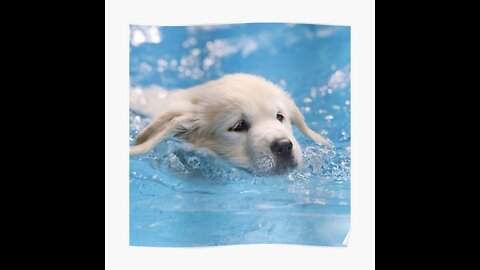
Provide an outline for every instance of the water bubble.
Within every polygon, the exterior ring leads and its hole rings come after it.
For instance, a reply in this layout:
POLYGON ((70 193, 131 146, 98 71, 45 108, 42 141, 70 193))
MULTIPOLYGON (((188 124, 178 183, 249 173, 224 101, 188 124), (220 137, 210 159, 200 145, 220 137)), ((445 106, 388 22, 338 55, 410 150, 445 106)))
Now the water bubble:
POLYGON ((140 72, 145 73, 151 72, 153 68, 152 67, 152 66, 147 63, 143 62, 145 63, 141 63, 140 66, 140 72))
POLYGON ((134 117, 133 124, 136 126, 140 126, 141 122, 141 117, 137 115, 137 116, 134 117))
POLYGON ((186 168, 185 167, 178 157, 173 153, 171 153, 166 156, 165 157, 166 164, 168 168, 172 169, 172 170, 180 173, 185 171, 186 168))
POLYGON ((327 86, 320 86, 322 87, 318 88, 318 92, 322 95, 320 96, 325 96, 327 94, 328 90, 329 90, 327 86))
POLYGON ((138 46, 144 43, 160 43, 162 40, 162 34, 159 27, 153 26, 132 26, 130 27, 131 31, 130 38, 132 46, 138 46))
POLYGON ((347 87, 350 81, 350 68, 351 67, 347 66, 345 68, 336 71, 331 75, 327 84, 330 88, 337 89, 343 89, 347 87))
POLYGON ((203 66, 204 70, 208 70, 215 62, 213 58, 209 57, 208 57, 206 58, 205 58, 203 62, 203 66))
POLYGON ((145 42, 146 41, 146 37, 145 36, 141 30, 134 30, 132 36, 132 42, 131 40, 132 45, 137 46, 145 42))
POLYGON ((157 65, 163 67, 167 67, 168 65, 168 61, 164 59, 161 59, 157 60, 157 65))
POLYGON ((200 167, 201 163, 198 157, 194 156, 191 156, 187 158, 187 162, 192 168, 196 169, 200 167))
POLYGON ((200 49, 196 48, 192 50, 191 53, 192 56, 197 57, 200 53, 200 49))
POLYGON ((187 64, 187 58, 186 57, 182 57, 180 60, 180 65, 182 66, 186 66, 187 64))
POLYGON ((185 48, 189 48, 189 47, 197 45, 197 41, 194 37, 190 37, 182 43, 182 47, 185 48))
POLYGON ((321 109, 319 109, 318 112, 318 114, 323 114, 327 113, 327 110, 321 109))

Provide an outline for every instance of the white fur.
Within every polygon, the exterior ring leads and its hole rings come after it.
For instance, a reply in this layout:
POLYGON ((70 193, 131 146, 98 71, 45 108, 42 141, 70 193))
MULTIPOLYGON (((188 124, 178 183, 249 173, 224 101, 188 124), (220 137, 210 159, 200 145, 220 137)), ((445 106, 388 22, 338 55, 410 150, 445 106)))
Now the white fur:
POLYGON ((297 165, 301 163, 301 148, 292 133, 292 123, 296 125, 304 134, 316 142, 332 147, 328 140, 310 129, 305 122, 303 116, 291 98, 281 89, 272 83, 260 77, 246 74, 232 74, 204 84, 187 89, 168 92, 158 86, 150 89, 131 89, 130 94, 130 103, 131 109, 148 116, 155 117, 152 121, 137 137, 137 145, 131 147, 129 153, 133 155, 145 153, 152 149, 157 143, 169 136, 176 136, 199 147, 206 147, 235 165, 259 172, 273 172, 278 165, 270 148, 271 143, 278 139, 289 139, 293 145, 293 157, 297 165), (240 119, 246 119, 250 126, 249 130, 244 132, 229 131, 240 119), (285 118, 281 123, 276 117, 278 112, 282 113, 285 118))

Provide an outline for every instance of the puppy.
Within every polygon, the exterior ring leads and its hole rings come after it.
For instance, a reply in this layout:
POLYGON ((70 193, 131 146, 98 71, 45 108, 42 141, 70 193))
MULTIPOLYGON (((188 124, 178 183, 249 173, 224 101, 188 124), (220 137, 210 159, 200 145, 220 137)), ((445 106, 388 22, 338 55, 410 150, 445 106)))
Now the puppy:
POLYGON ((198 147, 203 147, 207 148, 236 166, 258 173, 284 173, 287 169, 299 166, 302 160, 302 155, 300 146, 292 134, 292 124, 296 125, 301 132, 316 142, 331 147, 330 141, 313 131, 306 125, 303 115, 290 97, 281 89, 272 83, 260 77, 246 74, 232 74, 185 90, 167 92, 161 89, 132 90, 130 99, 131 109, 154 118, 150 124, 138 134, 135 145, 130 148, 130 155, 143 154, 155 147, 155 145, 169 136, 180 138, 198 147))

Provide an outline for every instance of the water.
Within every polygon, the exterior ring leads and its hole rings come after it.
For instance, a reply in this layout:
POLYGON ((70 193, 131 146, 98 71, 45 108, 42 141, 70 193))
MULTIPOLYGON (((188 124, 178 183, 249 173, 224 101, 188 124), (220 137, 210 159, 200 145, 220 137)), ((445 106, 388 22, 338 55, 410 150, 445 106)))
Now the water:
MULTIPOLYGON (((335 145, 333 151, 317 145, 295 129, 294 133, 303 150, 303 166, 284 175, 276 176, 258 176, 244 170, 230 166, 204 149, 197 149, 186 143, 172 138, 161 143, 146 155, 130 157, 130 244, 138 246, 181 247, 261 243, 273 243, 341 246, 350 226, 350 27, 342 27, 289 24, 240 24, 233 25, 178 27, 131 26, 130 61, 130 73, 131 85, 141 87, 156 85, 169 89, 190 87, 219 77, 224 74, 239 72, 261 75, 288 91, 302 111, 309 126, 330 139, 335 145)), ((130 145, 136 135, 150 120, 130 110, 130 145)))

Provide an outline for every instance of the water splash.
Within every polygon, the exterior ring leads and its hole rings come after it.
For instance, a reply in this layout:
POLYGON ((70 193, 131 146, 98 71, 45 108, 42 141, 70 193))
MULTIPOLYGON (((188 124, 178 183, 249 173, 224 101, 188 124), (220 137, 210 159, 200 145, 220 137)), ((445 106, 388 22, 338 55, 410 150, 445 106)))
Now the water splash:
POLYGON ((130 41, 133 46, 138 46, 144 43, 160 43, 162 40, 162 34, 159 27, 153 26, 139 26, 134 25, 130 26, 130 41))
MULTIPOLYGON (((152 168, 162 171, 166 174, 173 174, 177 176, 199 179, 205 179, 228 182, 228 181, 239 182, 258 181, 258 177, 269 178, 267 177, 280 178, 283 176, 265 176, 263 172, 269 172, 275 165, 274 159, 267 157, 262 158, 256 165, 255 171, 260 173, 259 175, 231 165, 207 149, 203 148, 197 148, 188 143, 174 138, 170 138, 158 144, 155 148, 146 155, 132 158, 141 161, 148 162, 152 168)), ((322 145, 312 144, 303 148, 303 163, 300 167, 290 171, 287 178, 291 181, 300 181, 307 180, 315 176, 319 176, 333 179, 336 181, 348 181, 350 177, 350 155, 344 151, 338 151, 329 149, 322 145)), ((149 119, 140 116, 131 111, 130 120, 131 133, 130 138, 131 145, 134 145, 134 138, 138 132, 140 130, 147 125, 149 119)))

